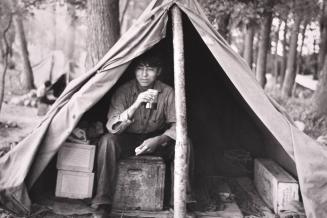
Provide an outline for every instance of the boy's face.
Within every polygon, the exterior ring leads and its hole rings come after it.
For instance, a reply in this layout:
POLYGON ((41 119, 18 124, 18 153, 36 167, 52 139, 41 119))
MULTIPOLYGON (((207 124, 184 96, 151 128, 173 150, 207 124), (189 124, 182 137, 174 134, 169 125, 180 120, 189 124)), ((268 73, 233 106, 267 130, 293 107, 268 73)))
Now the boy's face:
POLYGON ((137 65, 135 71, 136 79, 141 87, 150 87, 157 79, 161 72, 161 69, 158 67, 154 67, 141 63, 137 65))

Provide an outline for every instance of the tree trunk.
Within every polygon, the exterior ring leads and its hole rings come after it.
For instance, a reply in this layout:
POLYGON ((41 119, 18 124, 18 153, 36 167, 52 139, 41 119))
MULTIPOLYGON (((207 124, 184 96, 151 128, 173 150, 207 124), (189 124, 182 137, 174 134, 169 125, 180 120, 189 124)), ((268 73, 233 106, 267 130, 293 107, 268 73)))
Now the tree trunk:
POLYGON ((255 31, 255 29, 254 25, 250 23, 246 25, 246 30, 244 46, 244 56, 243 56, 246 62, 247 62, 251 69, 252 69, 253 57, 253 43, 255 31))
POLYGON ((318 72, 320 75, 320 72, 322 69, 324 65, 325 56, 327 52, 327 0, 324 0, 321 14, 320 25, 320 42, 319 46, 318 65, 318 72))
POLYGON ((276 32, 275 33, 274 40, 275 38, 275 47, 273 59, 273 70, 272 74, 274 75, 275 81, 277 84, 279 73, 279 69, 278 52, 279 36, 280 29, 282 22, 280 19, 278 25, 276 32))
POLYGON ((282 95, 285 97, 289 97, 291 96, 296 74, 296 70, 295 68, 296 64, 297 50, 299 30, 301 20, 299 16, 295 15, 294 22, 291 34, 290 45, 290 47, 288 57, 287 66, 285 74, 285 78, 283 84, 282 91, 282 95))
POLYGON ((303 74, 303 59, 302 55, 304 43, 306 30, 307 28, 308 23, 307 20, 306 20, 303 25, 303 27, 301 33, 301 44, 299 53, 297 58, 298 62, 297 63, 296 74, 303 74))
POLYGON ((3 46, 3 53, 1 54, 0 65, 0 111, 1 111, 3 99, 4 99, 5 83, 5 76, 7 71, 8 65, 8 59, 10 49, 9 44, 7 39, 7 35, 6 35, 8 31, 11 26, 12 22, 12 16, 10 13, 9 17, 7 26, 6 26, 1 34, 1 36, 3 40, 4 45, 3 46))
POLYGON ((317 88, 314 94, 313 99, 313 110, 319 115, 327 115, 327 55, 325 55, 324 67, 323 67, 321 76, 318 83, 317 88))
MULTIPOLYGON (((259 42, 261 37, 260 35, 260 31, 258 32, 256 32, 254 38, 254 45, 253 58, 253 62, 258 59, 259 47, 259 42)), ((254 64, 252 64, 252 70, 254 73, 255 74, 257 67, 256 63, 254 64)))
POLYGON ((57 7, 56 9, 56 4, 53 4, 51 9, 52 9, 51 13, 52 31, 52 42, 51 47, 52 51, 51 58, 51 63, 49 71, 49 79, 47 80, 52 81, 53 79, 53 71, 55 63, 55 55, 54 51, 58 50, 57 49, 57 30, 56 25, 57 27, 56 17, 56 13, 57 7))
POLYGON ((86 66, 87 69, 89 69, 95 65, 108 51, 114 44, 118 39, 120 34, 119 13, 119 0, 96 0, 98 1, 91 0, 87 0, 87 7, 88 35, 88 56, 86 66))
POLYGON ((219 16, 218 27, 218 31, 227 42, 230 43, 231 38, 230 40, 229 28, 229 24, 231 17, 231 13, 227 13, 225 14, 220 17, 219 16))
POLYGON ((279 83, 281 85, 280 87, 282 90, 282 86, 284 81, 286 68, 287 62, 287 56, 288 52, 287 45, 288 45, 287 38, 288 27, 287 23, 287 19, 285 19, 284 24, 283 41, 283 55, 281 69, 279 83))
POLYGON ((75 50, 75 38, 76 24, 77 18, 76 13, 75 6, 71 4, 68 4, 68 9, 67 7, 70 23, 68 31, 68 36, 66 50, 67 63, 66 74, 66 82, 67 84, 70 80, 71 75, 74 75, 75 71, 73 70, 75 69, 73 66, 75 62, 74 54, 75 50))
POLYGON ((317 42, 315 38, 313 41, 313 53, 314 57, 313 55, 314 61, 313 68, 314 70, 313 75, 313 79, 316 80, 318 79, 318 56, 316 50, 316 48, 317 42))
POLYGON ((23 60, 23 69, 22 80, 23 88, 27 90, 31 90, 31 89, 35 88, 34 81, 33 73, 31 65, 29 58, 28 48, 24 29, 20 7, 17 3, 17 0, 13 0, 12 3, 12 10, 16 12, 16 13, 13 19, 17 34, 18 40, 20 45, 22 58, 23 60))
POLYGON ((259 42, 259 49, 257 62, 256 77, 260 85, 264 88, 264 87, 266 83, 266 73, 267 55, 270 49, 270 36, 272 21, 272 11, 267 11, 269 12, 266 12, 261 25, 260 34, 261 38, 259 42))
POLYGON ((5 60, 0 65, 0 111, 1 113, 2 103, 4 98, 5 84, 5 76, 7 71, 8 61, 8 57, 5 57, 5 60))

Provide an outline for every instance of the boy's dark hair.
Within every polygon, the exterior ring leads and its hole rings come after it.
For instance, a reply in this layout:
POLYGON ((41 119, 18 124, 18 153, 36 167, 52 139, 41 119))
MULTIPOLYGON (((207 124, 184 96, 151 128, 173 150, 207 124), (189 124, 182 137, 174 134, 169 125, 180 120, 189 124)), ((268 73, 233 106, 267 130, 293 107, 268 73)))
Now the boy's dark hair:
POLYGON ((45 87, 47 87, 51 86, 51 81, 48 80, 44 82, 45 87))
POLYGON ((150 51, 151 52, 147 52, 136 58, 135 57, 134 64, 135 67, 140 64, 145 64, 143 65, 149 66, 161 68, 162 66, 162 61, 160 57, 156 54, 150 51))

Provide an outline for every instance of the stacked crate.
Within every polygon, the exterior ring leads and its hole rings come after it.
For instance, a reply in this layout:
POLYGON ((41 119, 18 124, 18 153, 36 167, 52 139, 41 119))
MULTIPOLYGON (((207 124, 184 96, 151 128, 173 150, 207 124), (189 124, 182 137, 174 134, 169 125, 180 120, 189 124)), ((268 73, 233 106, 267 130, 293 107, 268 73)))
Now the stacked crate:
POLYGON ((57 165, 58 172, 57 179, 56 189, 55 193, 56 197, 63 197, 67 198, 78 199, 91 198, 93 190, 94 175, 93 171, 95 152, 95 147, 94 145, 75 143, 65 142, 60 149, 58 154, 57 165))

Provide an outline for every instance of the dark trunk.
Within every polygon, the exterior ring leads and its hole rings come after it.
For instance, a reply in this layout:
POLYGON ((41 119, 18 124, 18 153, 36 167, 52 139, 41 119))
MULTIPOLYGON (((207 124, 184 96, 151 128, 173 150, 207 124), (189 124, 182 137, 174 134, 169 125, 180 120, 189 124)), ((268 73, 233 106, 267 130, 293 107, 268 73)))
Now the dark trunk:
POLYGON ((317 43, 316 39, 314 39, 313 43, 314 55, 313 53, 314 57, 313 56, 314 60, 314 66, 313 79, 317 80, 318 78, 318 56, 315 48, 316 48, 317 43))
POLYGON ((299 53, 297 58, 298 62, 297 63, 296 74, 303 74, 303 59, 302 55, 304 43, 306 30, 307 28, 307 24, 308 24, 306 20, 305 23, 304 22, 303 27, 301 33, 301 44, 299 53))
MULTIPOLYGON (((56 4, 53 4, 52 7, 52 14, 51 18, 52 24, 52 43, 51 48, 52 46, 52 51, 55 51, 57 48, 57 42, 56 21, 56 4)), ((51 62, 51 64, 49 72, 49 81, 52 81, 53 76, 53 72, 55 61, 54 53, 52 53, 51 62)))
POLYGON ((276 82, 278 81, 279 73, 280 75, 279 71, 280 67, 279 69, 279 63, 278 65, 279 61, 278 52, 279 36, 280 29, 282 22, 283 21, 279 20, 278 26, 276 31, 274 35, 275 42, 275 46, 273 58, 273 71, 272 73, 274 77, 276 82))
POLYGON ((281 89, 284 81, 286 68, 287 62, 288 47, 287 34, 288 30, 287 19, 285 19, 284 24, 285 24, 284 28, 283 39, 283 55, 281 67, 279 83, 280 84, 282 85, 280 87, 281 89))
POLYGON ((255 28, 253 24, 250 23, 246 25, 246 30, 244 46, 244 53, 243 57, 250 67, 252 70, 253 56, 253 43, 255 31, 255 28))
POLYGON ((218 31, 227 42, 230 43, 230 39, 229 28, 230 30, 229 25, 231 17, 231 14, 229 13, 227 13, 223 15, 219 18, 218 25, 218 31))
POLYGON ((267 55, 270 49, 270 36, 272 21, 272 12, 271 11, 267 12, 266 12, 261 25, 260 34, 261 37, 259 43, 259 50, 257 62, 256 77, 261 86, 264 87, 266 83, 266 71, 267 59, 267 55))
POLYGON ((120 34, 119 13, 119 0, 99 0, 95 1, 91 0, 87 0, 87 7, 88 35, 87 40, 88 50, 88 57, 86 65, 86 68, 89 69, 95 65, 108 51, 114 44, 118 39, 120 34))
POLYGON ((8 31, 11 26, 12 20, 12 15, 9 15, 8 23, 1 34, 1 36, 3 40, 4 45, 3 46, 3 53, 1 54, 0 69, 0 111, 1 111, 3 99, 4 99, 5 83, 5 77, 7 70, 8 66, 9 50, 10 50, 8 41, 7 40, 7 35, 6 35, 8 31))
POLYGON ((70 23, 68 32, 68 36, 66 49, 66 54, 68 62, 68 65, 66 71, 66 80, 67 78, 66 84, 67 82, 68 84, 70 76, 75 74, 73 65, 75 62, 74 54, 75 50, 75 39, 76 23, 77 19, 75 7, 74 5, 69 4, 67 9, 68 11, 70 23))
POLYGON ((320 72, 322 69, 324 65, 325 56, 327 52, 327 0, 324 0, 323 3, 322 12, 321 10, 320 27, 320 42, 319 47, 318 66, 318 72, 320 75, 320 72))
POLYGON ((327 115, 327 55, 325 55, 324 67, 323 68, 321 72, 322 72, 318 83, 317 89, 314 94, 313 99, 314 105, 313 103, 313 108, 315 112, 319 115, 327 115))
POLYGON ((23 64, 23 69, 22 80, 23 88, 27 90, 29 90, 35 88, 34 84, 34 80, 33 73, 31 65, 29 58, 29 55, 27 43, 22 19, 22 15, 19 7, 16 0, 12 0, 12 4, 13 7, 12 10, 17 12, 16 13, 14 17, 14 22, 18 39, 21 51, 22 58, 23 64))
POLYGON ((294 23, 292 29, 290 43, 290 47, 288 57, 287 66, 285 74, 285 76, 282 89, 282 95, 285 97, 289 97, 292 95, 292 91, 295 80, 296 74, 296 68, 295 70, 296 63, 298 39, 299 29, 301 21, 300 17, 295 15, 294 23))

